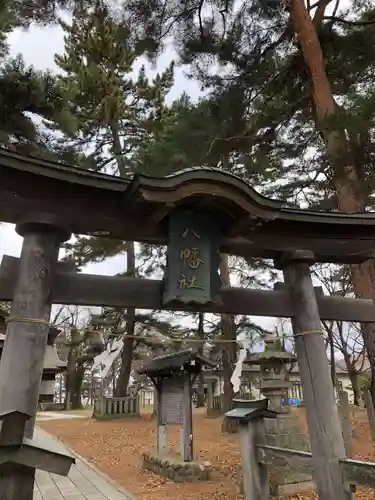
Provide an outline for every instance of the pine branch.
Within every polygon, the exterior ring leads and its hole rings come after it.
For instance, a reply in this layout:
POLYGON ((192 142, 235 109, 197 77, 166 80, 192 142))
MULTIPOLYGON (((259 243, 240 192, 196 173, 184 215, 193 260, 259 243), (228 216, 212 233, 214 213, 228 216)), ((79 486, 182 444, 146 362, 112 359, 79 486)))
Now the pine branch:
POLYGON ((313 23, 315 28, 319 27, 319 26, 322 22, 323 21, 325 12, 327 7, 333 0, 320 0, 318 3, 317 8, 315 14, 313 18, 313 23))
POLYGON ((356 21, 348 20, 340 17, 332 16, 326 16, 322 19, 326 20, 352 26, 362 26, 371 25, 375 24, 375 19, 370 20, 356 21))

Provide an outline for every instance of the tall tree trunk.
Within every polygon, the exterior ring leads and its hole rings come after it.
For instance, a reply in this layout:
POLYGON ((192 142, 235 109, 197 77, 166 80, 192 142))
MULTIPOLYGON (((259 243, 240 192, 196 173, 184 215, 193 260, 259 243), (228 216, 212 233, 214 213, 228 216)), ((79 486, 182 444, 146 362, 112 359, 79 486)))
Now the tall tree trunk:
MULTIPOLYGON (((361 265, 351 265, 351 274, 353 286, 355 294, 358 298, 371 298, 375 305, 375 284, 374 261, 373 260, 365 262, 361 265)), ((361 324, 361 330, 367 355, 371 370, 371 391, 372 399, 375 406, 375 324, 363 323, 365 324, 361 324)))
POLYGON ((361 393, 358 380, 358 374, 355 361, 353 357, 349 354, 347 345, 344 341, 343 346, 343 351, 344 359, 346 367, 352 386, 353 391, 354 405, 360 406, 361 402, 361 393))
POLYGON ((351 367, 352 368, 348 368, 348 372, 350 379, 353 391, 353 402, 355 406, 361 406, 361 391, 359 385, 358 377, 358 373, 355 368, 351 367))
MULTIPOLYGON (((153 392, 153 407, 152 416, 153 418, 157 417, 158 411, 158 392, 155 386, 154 385, 153 392)), ((159 357, 164 355, 165 353, 164 348, 163 348, 159 346, 154 351, 153 357, 159 357)))
POLYGON ((77 367, 71 380, 70 401, 71 405, 71 409, 82 409, 82 387, 85 371, 85 367, 83 363, 77 363, 77 367))
MULTIPOLYGON (((231 410, 232 400, 234 395, 231 380, 237 353, 236 342, 236 328, 233 314, 223 314, 221 317, 221 328, 223 340, 225 340, 222 345, 223 373, 224 388, 223 407, 224 412, 231 410)), ((224 286, 230 286, 230 279, 228 257, 227 255, 222 255, 220 266, 220 275, 224 286)), ((229 419, 224 418, 223 421, 222 428, 223 432, 227 432, 231 430, 229 419)))
POLYGON ((120 176, 123 177, 128 173, 126 166, 126 161, 123 150, 117 124, 110 124, 110 130, 112 137, 112 148, 113 152, 118 168, 120 176))
POLYGON ((112 379, 112 393, 115 394, 116 387, 117 381, 117 364, 118 360, 117 358, 113 361, 112 366, 112 375, 111 373, 112 379))
POLYGON ((63 400, 62 396, 63 392, 63 378, 61 374, 60 373, 59 382, 59 402, 60 404, 63 400))
POLYGON ((342 322, 338 322, 338 331, 342 348, 342 351, 348 375, 349 375, 352 386, 354 399, 354 403, 356 406, 360 406, 361 398, 361 393, 358 380, 358 373, 354 356, 350 354, 349 347, 344 337, 343 330, 343 326, 342 322))
POLYGON ((328 340, 330 355, 330 368, 331 378, 332 384, 335 390, 336 391, 338 387, 337 382, 336 369, 335 362, 335 358, 334 341, 333 337, 332 328, 330 328, 327 324, 327 328, 326 328, 328 340))
MULTIPOLYGON (((204 345, 203 342, 205 337, 204 328, 204 313, 199 313, 198 322, 198 338, 200 342, 198 343, 198 347, 197 351, 200 356, 203 356, 204 352, 203 349, 204 345)), ((197 396, 196 407, 198 408, 204 406, 205 399, 204 388, 204 383, 205 381, 204 376, 204 372, 202 369, 198 377, 198 385, 197 396)))
MULTIPOLYGON (((135 308, 128 308, 126 312, 126 332, 123 338, 123 349, 121 355, 121 362, 119 375, 114 388, 114 395, 118 397, 125 397, 127 393, 131 372, 133 355, 134 341, 133 337, 135 328, 135 308)), ((128 172, 126 160, 121 142, 117 123, 112 123, 110 127, 112 138, 112 145, 113 151, 117 164, 120 176, 124 177, 128 172)), ((126 276, 131 277, 135 277, 135 251, 134 242, 129 241, 126 245, 127 257, 127 267, 126 276)))
MULTIPOLYGON (((346 213, 363 211, 365 204, 366 188, 362 174, 361 165, 355 165, 351 147, 347 139, 346 130, 340 127, 339 120, 334 120, 338 107, 333 97, 332 90, 325 69, 322 51, 316 29, 323 17, 325 8, 329 2, 325 0, 320 0, 313 22, 305 7, 304 0, 289 0, 290 12, 295 32, 298 38, 310 79, 312 98, 317 124, 325 144, 333 175, 333 184, 336 192, 337 204, 340 211, 346 213)), ((370 298, 375 302, 375 282, 374 261, 369 261, 363 264, 351 266, 351 274, 354 290, 357 297, 364 298, 370 298)), ((375 403, 375 325, 364 325, 362 329, 365 346, 371 368, 372 380, 372 398, 375 403)))
MULTIPOLYGON (((114 394, 117 397, 126 397, 131 371, 133 355, 135 320, 135 308, 128 308, 126 312, 126 332, 123 338, 123 348, 121 356, 121 363, 119 377, 118 377, 114 394)), ((135 255, 134 242, 127 242, 126 249, 127 247, 127 270, 126 275, 130 277, 135 277, 135 255)))
POLYGON ((79 353, 78 351, 81 344, 81 339, 80 332, 73 325, 70 330, 70 338, 65 383, 65 404, 64 402, 65 409, 68 409, 70 403, 73 409, 79 409, 82 407, 81 402, 81 389, 79 385, 79 380, 77 377, 77 368, 79 353))
POLYGON ((65 385, 64 404, 64 409, 67 410, 69 409, 70 401, 69 387, 68 374, 68 368, 65 374, 65 385))

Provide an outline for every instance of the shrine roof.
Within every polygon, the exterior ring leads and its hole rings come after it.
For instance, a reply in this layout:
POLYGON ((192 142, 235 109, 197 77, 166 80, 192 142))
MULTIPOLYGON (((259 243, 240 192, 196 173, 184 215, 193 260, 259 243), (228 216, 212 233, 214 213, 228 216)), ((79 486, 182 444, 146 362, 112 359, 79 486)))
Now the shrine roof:
POLYGON ((279 351, 264 351, 260 352, 256 352, 248 354, 244 361, 244 363, 251 365, 260 365, 266 362, 274 362, 289 363, 297 360, 296 356, 289 352, 283 351, 277 352, 279 351))
POLYGON ((155 178, 145 175, 132 175, 122 178, 22 155, 0 148, 0 221, 16 223, 26 214, 38 213, 60 221, 72 233, 110 237, 125 240, 164 245, 168 242, 168 214, 175 209, 186 208, 201 212, 211 212, 223 236, 219 247, 222 253, 241 255, 245 257, 279 258, 286 250, 306 250, 314 253, 317 261, 345 263, 361 262, 375 256, 375 213, 346 214, 305 210, 291 208, 283 201, 269 199, 256 192, 247 180, 237 175, 215 168, 194 167, 175 172, 163 178, 155 178))
POLYGON ((57 352, 53 349, 46 349, 45 354, 43 368, 44 371, 49 372, 62 372, 66 370, 67 368, 67 362, 61 360, 58 356, 57 352))
POLYGON ((141 375, 144 374, 150 376, 158 376, 171 374, 176 371, 181 371, 181 369, 187 369, 187 371, 195 371, 205 366, 213 368, 215 363, 208 359, 201 356, 189 349, 186 350, 158 357, 157 357, 139 367, 137 373, 141 375))

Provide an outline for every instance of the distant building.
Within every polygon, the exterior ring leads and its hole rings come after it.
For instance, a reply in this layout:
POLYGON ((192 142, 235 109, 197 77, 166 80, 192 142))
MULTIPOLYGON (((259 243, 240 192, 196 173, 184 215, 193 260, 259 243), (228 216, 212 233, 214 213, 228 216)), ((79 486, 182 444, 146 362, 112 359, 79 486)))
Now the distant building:
MULTIPOLYGON (((259 387, 260 379, 260 368, 256 365, 250 365, 244 364, 242 372, 242 386, 244 391, 250 394, 255 398, 260 398, 260 393, 259 387)), ((350 402, 353 403, 353 390, 351 380, 344 359, 339 359, 335 361, 337 381, 340 388, 348 393, 350 402)), ((222 394, 224 385, 222 370, 221 365, 220 354, 217 354, 218 368, 211 370, 205 370, 205 387, 209 383, 213 383, 213 394, 218 395, 222 394)), ((303 399, 298 363, 295 363, 290 372, 289 379, 292 384, 289 396, 298 399, 303 399)), ((355 365, 357 373, 365 375, 370 373, 370 367, 369 362, 366 357, 360 357, 355 365)))

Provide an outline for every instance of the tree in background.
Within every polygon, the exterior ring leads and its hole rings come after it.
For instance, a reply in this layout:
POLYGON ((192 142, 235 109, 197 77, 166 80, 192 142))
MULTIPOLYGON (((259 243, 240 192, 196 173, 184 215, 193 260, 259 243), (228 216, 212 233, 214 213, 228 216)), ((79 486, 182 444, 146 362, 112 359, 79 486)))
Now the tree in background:
MULTIPOLYGON (((250 179, 256 189, 299 205, 355 212, 372 206, 374 145, 374 95, 373 86, 374 52, 374 7, 362 0, 356 2, 349 16, 338 1, 332 13, 327 10, 333 2, 322 0, 312 3, 295 0, 277 3, 265 0, 229 1, 149 2, 126 0, 124 14, 112 13, 105 2, 95 4, 93 9, 86 9, 91 2, 44 2, 39 12, 13 11, 9 1, 0 13, 0 35, 20 23, 36 19, 44 23, 56 17, 56 4, 76 7, 73 27, 62 24, 67 34, 66 53, 57 61, 65 72, 56 87, 55 78, 38 73, 36 79, 21 64, 4 75, 4 91, 8 93, 0 129, 5 144, 26 152, 68 158, 86 168, 107 169, 122 176, 139 171, 161 176, 190 165, 218 166, 250 179), (168 109, 164 101, 171 84, 171 72, 150 84, 142 71, 135 82, 128 78, 134 62, 145 51, 155 54, 162 46, 166 34, 173 34, 182 61, 190 65, 191 73, 209 94, 199 102, 192 104, 185 95, 168 109), (28 111, 50 121, 51 132, 64 130, 64 138, 59 142, 53 134, 42 134, 27 115, 28 111), (212 62, 219 65, 219 71, 212 72, 212 62), (191 149, 192 143, 201 145, 191 149)), ((80 264, 128 251, 127 273, 132 276, 136 273, 135 248, 125 242, 81 237, 71 249, 80 264)), ((375 298, 372 263, 350 268, 357 296, 375 298)), ((373 372, 375 365, 375 343, 372 327, 366 326, 363 333, 373 372)), ((126 311, 123 318, 129 326, 129 353, 133 349, 134 312, 126 311)), ((156 249, 142 245, 142 254, 155 257, 156 249)), ((232 320, 230 334, 236 339, 232 320)))
POLYGON ((90 316, 87 310, 74 306, 67 307, 61 306, 55 314, 51 323, 61 330, 56 340, 56 348, 59 356, 67 362, 67 368, 65 374, 65 408, 79 409, 82 408, 82 386, 87 369, 91 366, 96 355, 103 351, 104 345, 102 334, 96 327, 91 325, 90 316))
MULTIPOLYGON (((65 53, 56 57, 56 63, 63 73, 60 79, 60 85, 68 99, 67 113, 70 115, 66 122, 64 142, 68 139, 75 150, 82 152, 96 164, 96 170, 110 172, 122 176, 131 175, 134 171, 132 158, 146 136, 152 134, 160 125, 166 111, 165 98, 173 83, 173 64, 162 74, 156 76, 151 83, 145 73, 145 68, 141 67, 136 78, 131 77, 134 64, 142 54, 137 43, 130 38, 131 27, 126 21, 116 20, 106 6, 98 4, 94 9, 76 9, 71 26, 61 20, 61 25, 65 33, 65 53)), ((107 257, 125 251, 127 256, 126 263, 126 276, 136 276, 136 264, 134 243, 88 238, 79 238, 69 249, 80 264, 107 257)), ((126 323, 126 328, 120 373, 116 385, 116 395, 125 395, 130 377, 136 318, 134 309, 128 308, 122 318, 126 323)), ((59 128, 65 124, 58 123, 59 128)))
MULTIPOLYGON (((157 0, 148 6, 141 0, 129 0, 126 4, 138 21, 139 32, 143 34, 144 44, 154 53, 161 50, 166 38, 172 34, 182 61, 193 66, 194 74, 211 93, 213 100, 230 108, 232 128, 227 135, 215 139, 216 147, 223 148, 249 172, 271 172, 284 183, 281 189, 272 182, 266 186, 276 194, 294 196, 297 203, 328 205, 345 213, 362 211, 368 207, 373 188, 371 162, 373 147, 374 94, 371 76, 374 68, 374 29, 375 15, 372 4, 360 0, 346 9, 340 1, 321 0, 313 3, 296 0, 281 2, 258 0, 237 2, 219 1, 162 2, 157 0), (211 72, 213 62, 218 64, 220 71, 211 72)), ((350 266, 356 296, 375 299, 375 276, 372 260, 364 264, 350 266)), ((371 324, 362 330, 375 382, 375 335, 371 324)), ((372 394, 375 400, 375 383, 372 394)))
POLYGON ((9 57, 7 38, 11 31, 21 24, 18 8, 18 2, 2 2, 0 9, 0 144, 14 150, 28 154, 34 154, 41 150, 47 154, 46 139, 35 121, 54 120, 63 108, 63 99, 56 84, 56 78, 48 72, 42 72, 26 66, 21 56, 9 57))
MULTIPOLYGON (((337 391, 341 390, 338 385, 337 374, 337 367, 346 370, 351 382, 354 400, 354 404, 358 406, 361 402, 360 377, 361 373, 368 369, 361 326, 354 323, 345 323, 341 321, 321 321, 326 334, 327 342, 329 347, 331 367, 331 374, 332 382, 337 391), (337 352, 343 359, 344 365, 338 365, 339 361, 336 361, 337 352)), ((353 295, 353 289, 350 277, 350 271, 349 266, 344 266, 322 264, 314 266, 313 275, 318 278, 323 287, 324 292, 334 296, 340 296, 344 297, 353 295)))
POLYGON ((2 0, 2 9, 8 13, 12 14, 19 27, 27 28, 33 23, 37 23, 41 25, 50 25, 58 22, 61 11, 68 12, 72 12, 78 8, 89 8, 101 3, 101 0, 44 0, 40 1, 18 0, 15 2, 12 0, 2 0))
POLYGON ((136 78, 131 77, 134 65, 142 54, 137 43, 130 37, 131 27, 126 21, 116 21, 106 6, 98 6, 93 9, 76 10, 72 24, 59 21, 65 33, 65 48, 63 54, 56 56, 56 64, 63 72, 59 79, 62 91, 68 98, 67 110, 71 119, 67 120, 66 137, 62 140, 70 139, 77 149, 84 149, 95 161, 98 171, 104 170, 123 176, 133 173, 131 159, 146 137, 157 129, 166 111, 165 97, 173 84, 173 64, 150 82, 145 73, 145 67, 141 67, 136 78))

